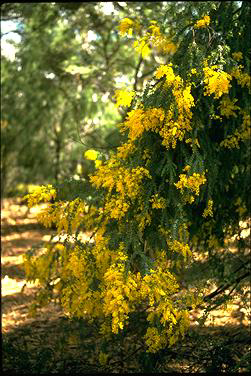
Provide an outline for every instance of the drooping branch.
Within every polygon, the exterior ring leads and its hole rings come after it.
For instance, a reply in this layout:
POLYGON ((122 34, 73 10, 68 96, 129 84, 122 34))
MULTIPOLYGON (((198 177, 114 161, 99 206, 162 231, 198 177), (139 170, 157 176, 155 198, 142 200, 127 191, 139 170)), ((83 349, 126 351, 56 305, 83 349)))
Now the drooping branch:
POLYGON ((213 292, 203 298, 203 301, 206 302, 210 301, 210 300, 223 292, 230 287, 235 284, 237 284, 250 275, 250 273, 249 271, 245 273, 237 278, 233 281, 221 286, 220 286, 213 292))

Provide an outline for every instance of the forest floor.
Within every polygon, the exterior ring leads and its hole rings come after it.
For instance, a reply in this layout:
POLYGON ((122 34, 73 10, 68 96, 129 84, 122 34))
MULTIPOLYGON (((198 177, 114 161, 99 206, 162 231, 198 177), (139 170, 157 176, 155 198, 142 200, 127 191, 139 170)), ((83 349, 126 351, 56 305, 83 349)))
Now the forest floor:
POLYGON ((191 314, 192 325, 189 333, 182 344, 175 345, 172 349, 163 350, 159 356, 142 354, 136 338, 132 332, 128 342, 119 343, 115 342, 108 351, 113 354, 112 359, 116 363, 111 367, 99 364, 98 346, 99 340, 94 327, 82 320, 70 320, 57 305, 52 303, 38 312, 35 317, 30 314, 30 306, 38 289, 35 283, 27 283, 23 265, 23 254, 32 247, 50 241, 50 231, 40 226, 36 221, 35 217, 36 213, 35 209, 29 209, 18 199, 5 199, 1 211, 1 243, 2 247, 1 260, 2 345, 2 367, 5 374, 53 374, 132 373, 165 373, 176 372, 181 373, 214 372, 246 372, 249 366, 250 348, 250 317, 238 301, 234 302, 231 310, 215 309, 207 319, 203 327, 198 326, 196 319, 201 315, 198 310, 191 314), (131 352, 136 354, 130 356, 131 352))

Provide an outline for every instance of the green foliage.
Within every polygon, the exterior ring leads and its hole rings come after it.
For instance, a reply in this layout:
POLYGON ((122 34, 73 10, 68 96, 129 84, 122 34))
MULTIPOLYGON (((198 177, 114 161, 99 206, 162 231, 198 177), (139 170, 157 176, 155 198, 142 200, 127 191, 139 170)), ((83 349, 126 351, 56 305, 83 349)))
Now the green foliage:
MULTIPOLYGON (((63 3, 51 4, 4 4, 1 8, 1 21, 13 20, 16 24, 16 32, 22 39, 16 46, 16 55, 13 61, 3 54, 1 71, 2 91, 1 131, 2 137, 1 159, 2 163, 2 188, 6 187, 6 194, 15 194, 15 186, 19 183, 25 183, 58 182, 76 174, 77 164, 83 165, 84 177, 87 178, 91 169, 82 156, 82 152, 95 146, 108 155, 110 149, 120 144, 120 136, 114 124, 119 118, 119 114, 115 109, 113 96, 116 80, 122 73, 131 80, 135 75, 137 61, 126 43, 121 41, 115 29, 120 17, 119 11, 112 17, 105 15, 101 3, 88 3, 68 5, 63 3)), ((0 38, 7 38, 3 33, 0 38)))

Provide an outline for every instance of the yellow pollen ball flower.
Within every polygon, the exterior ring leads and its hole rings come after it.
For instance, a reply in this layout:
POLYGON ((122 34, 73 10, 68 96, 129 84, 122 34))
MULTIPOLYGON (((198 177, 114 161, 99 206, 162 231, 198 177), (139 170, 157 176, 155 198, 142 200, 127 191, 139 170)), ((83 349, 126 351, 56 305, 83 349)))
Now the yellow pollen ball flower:
POLYGON ((173 82, 175 79, 175 75, 172 68, 172 64, 168 64, 170 65, 160 65, 160 66, 155 73, 155 77, 158 79, 162 78, 164 75, 168 76, 168 80, 169 82, 173 82))
POLYGON ((128 18, 124 18, 120 23, 119 28, 120 35, 123 36, 127 33, 130 35, 132 35, 134 23, 134 21, 133 21, 128 18))
POLYGON ((209 67, 205 66, 207 67, 203 68, 204 73, 205 91, 204 95, 208 95, 209 96, 213 93, 215 98, 219 98, 225 93, 226 95, 229 91, 230 87, 231 87, 230 82, 232 80, 232 76, 225 72, 221 70, 216 66, 209 67))
POLYGON ((94 161, 97 159, 98 153, 98 152, 92 149, 88 150, 87 150, 84 155, 87 159, 91 160, 95 160, 94 161))
POLYGON ((204 28, 208 26, 209 26, 210 22, 210 17, 206 15, 203 19, 197 21, 194 26, 196 28, 204 28))
POLYGON ((99 355, 99 360, 100 364, 104 366, 105 365, 107 364, 108 356, 108 354, 104 353, 101 351, 99 355))
POLYGON ((239 61, 243 59, 243 57, 242 52, 234 52, 233 54, 232 52, 233 59, 237 61, 239 61))
POLYGON ((205 219, 207 216, 211 216, 212 218, 213 214, 213 210, 212 212, 213 205, 213 201, 211 198, 208 202, 208 206, 207 207, 204 211, 202 215, 205 219))
POLYGON ((130 106, 132 101, 135 96, 135 92, 133 91, 118 90, 115 91, 116 105, 117 107, 122 106, 130 106))

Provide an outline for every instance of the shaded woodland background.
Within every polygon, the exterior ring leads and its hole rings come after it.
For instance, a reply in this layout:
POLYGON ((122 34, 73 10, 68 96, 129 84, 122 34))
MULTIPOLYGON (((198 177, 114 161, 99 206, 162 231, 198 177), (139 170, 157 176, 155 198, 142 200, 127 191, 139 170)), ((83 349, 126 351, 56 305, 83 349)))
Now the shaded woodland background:
POLYGON ((76 175, 87 177, 92 165, 82 156, 85 150, 95 148, 103 152, 105 157, 120 144, 121 140, 116 123, 122 120, 124 113, 116 109, 113 96, 115 88, 129 86, 135 89, 142 87, 145 78, 149 78, 156 63, 154 56, 148 61, 144 61, 134 53, 128 40, 119 36, 118 31, 119 20, 126 16, 137 15, 144 23, 170 8, 163 3, 135 2, 122 6, 118 2, 108 3, 113 5, 113 13, 108 14, 104 2, 91 3, 21 4, 4 4, 1 9, 2 31, 4 22, 13 21, 13 33, 2 34, 2 40, 7 39, 16 34, 21 38, 19 43, 10 41, 16 47, 15 59, 11 60, 2 52, 2 116, 1 120, 2 136, 1 158, 2 162, 2 195, 14 195, 23 190, 22 184, 39 184, 54 183, 76 175))

